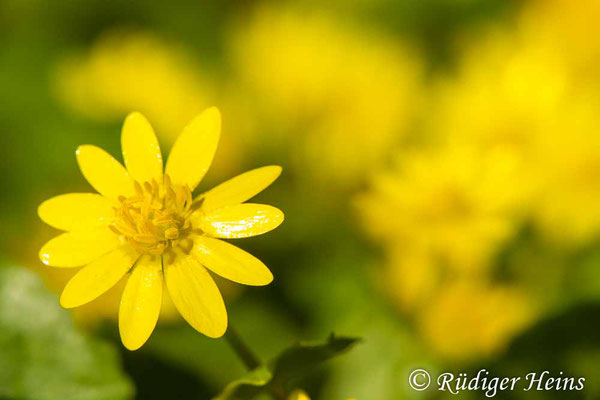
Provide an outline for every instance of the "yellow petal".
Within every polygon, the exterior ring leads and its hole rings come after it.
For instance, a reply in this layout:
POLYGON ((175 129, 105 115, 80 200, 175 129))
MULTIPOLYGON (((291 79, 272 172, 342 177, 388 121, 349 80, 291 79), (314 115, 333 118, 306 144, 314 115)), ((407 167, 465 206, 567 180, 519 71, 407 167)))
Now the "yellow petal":
POLYGON ((98 147, 91 145, 83 145, 78 147, 76 153, 78 162, 83 175, 92 186, 97 191, 104 196, 115 199, 122 195, 125 196, 130 196, 134 194, 134 188, 132 180, 123 166, 109 154, 98 147))
POLYGON ((211 107, 192 120, 184 129, 174 144, 167 161, 166 172, 175 184, 188 185, 192 192, 204 176, 212 162, 219 141, 221 126, 221 117, 217 108, 211 107))
POLYGON ((78 267, 89 263, 101 256, 117 248, 121 243, 119 236, 107 228, 97 228, 89 230, 64 233, 52 239, 43 246, 39 253, 40 259, 44 264, 55 267, 78 267))
POLYGON ((223 208, 204 214, 201 209, 192 215, 192 222, 195 228, 199 228, 209 236, 221 238, 244 238, 259 235, 273 230, 283 222, 284 216, 282 211, 274 207, 266 205, 249 203, 245 203, 237 205, 223 208))
POLYGON ((201 196, 202 202, 202 207, 205 212, 228 206, 240 204, 248 200, 256 195, 273 183, 279 176, 282 170, 280 166, 267 166, 255 169, 237 176, 215 187, 201 196))
POLYGON ((135 112, 128 115, 123 126, 121 138, 123 156, 127 170, 132 178, 141 183, 148 181, 156 180, 158 183, 162 183, 163 167, 162 156, 158 141, 154 132, 149 122, 140 112, 135 112))
POLYGON ((227 314, 222 297, 214 281, 206 269, 192 256, 178 254, 172 262, 165 262, 164 270, 167 289, 171 299, 182 316, 193 328, 209 337, 221 337, 227 329, 227 314))
POLYGON ((69 281, 61 294, 60 303, 63 308, 73 308, 88 303, 104 293, 116 284, 128 271, 135 262, 138 256, 128 245, 125 245, 105 255, 89 264, 76 273, 69 281))
POLYGON ((111 223, 114 216, 113 206, 111 202, 100 195, 91 193, 70 193, 57 196, 43 202, 38 208, 38 214, 43 221, 52 226, 58 229, 71 231, 106 226, 111 223))
POLYGON ((202 265, 219 275, 232 281, 248 285, 260 286, 269 284, 273 280, 273 276, 269 269, 257 258, 237 247, 221 240, 207 237, 196 237, 194 240, 194 245, 192 253, 202 265))
POLYGON ((160 313, 162 299, 163 279, 161 259, 159 256, 151 256, 145 255, 140 257, 128 279, 121 298, 119 313, 119 327, 121 339, 125 347, 130 350, 135 350, 139 348, 147 341, 155 327, 160 313))

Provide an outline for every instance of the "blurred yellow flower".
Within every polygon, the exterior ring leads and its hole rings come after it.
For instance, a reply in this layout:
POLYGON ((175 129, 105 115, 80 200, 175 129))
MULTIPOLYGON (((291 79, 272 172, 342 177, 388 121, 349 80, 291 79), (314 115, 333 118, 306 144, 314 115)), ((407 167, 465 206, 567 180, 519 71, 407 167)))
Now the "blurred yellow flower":
POLYGON ((586 243, 598 236, 600 229, 600 162, 600 115, 598 111, 600 104, 600 91, 596 100, 583 96, 583 99, 573 99, 570 105, 564 107, 562 112, 553 120, 546 140, 540 141, 538 149, 543 156, 537 166, 544 181, 544 187, 536 201, 536 206, 532 211, 535 222, 552 238, 559 239, 563 245, 586 243))
POLYGON ((440 80, 433 88, 431 113, 436 117, 428 119, 427 131, 436 140, 446 143, 475 145, 483 151, 500 149, 513 156, 517 172, 513 187, 521 192, 524 212, 550 238, 568 244, 582 244, 600 233, 600 217, 593 206, 600 201, 600 149, 597 132, 598 121, 597 110, 600 105, 600 72, 592 65, 600 65, 600 40, 593 33, 597 26, 593 16, 600 12, 598 5, 588 1, 578 2, 553 0, 531 3, 519 18, 516 31, 497 27, 466 46, 455 74, 440 80))
POLYGON ((433 297, 441 282, 444 271, 436 263, 435 257, 425 249, 420 249, 415 246, 398 244, 396 245, 391 244, 386 246, 385 253, 386 259, 381 273, 377 275, 378 280, 377 284, 390 298, 398 307, 400 311, 407 315, 420 312, 421 306, 433 297))
POLYGON ((313 7, 310 12, 288 7, 263 7, 258 9, 249 24, 232 35, 231 45, 234 65, 260 116, 281 129, 271 135, 272 140, 283 140, 293 152, 290 156, 305 176, 307 170, 312 181, 324 181, 339 187, 346 187, 361 181, 370 169, 380 166, 385 160, 390 146, 401 141, 418 105, 421 69, 420 60, 415 52, 376 32, 344 25, 324 13, 317 12, 313 7))
POLYGON ((519 27, 525 41, 531 42, 544 43, 551 48, 555 54, 569 64, 576 77, 580 88, 585 88, 591 85, 596 90, 600 90, 598 77, 600 64, 600 28, 597 22, 600 18, 600 4, 595 0, 582 0, 578 1, 560 0, 534 0, 529 3, 520 17, 519 27))
POLYGON ((84 176, 100 194, 74 193, 57 196, 41 204, 38 211, 40 218, 53 227, 68 231, 47 242, 40 251, 40 258, 44 264, 57 267, 84 267, 67 283, 59 300, 64 308, 74 308, 94 300, 128 275, 119 308, 119 327, 123 343, 130 351, 141 347, 152 333, 158 318, 162 301, 163 279, 171 299, 180 313, 192 327, 210 337, 222 336, 227 328, 227 315, 221 295, 207 269, 230 280, 247 285, 266 285, 272 281, 272 274, 264 264, 249 254, 219 238, 241 238, 258 235, 276 228, 283 220, 283 213, 272 206, 243 203, 271 184, 280 175, 281 167, 271 166, 253 170, 232 179, 193 199, 192 192, 204 176, 212 161, 220 137, 221 117, 217 108, 209 108, 190 122, 184 129, 171 150, 164 172, 161 152, 152 127, 140 113, 132 113, 126 119, 122 133, 122 148, 126 169, 106 152, 92 145, 80 146, 77 151, 78 162, 84 176))
POLYGON ((374 237, 393 247, 415 249, 429 253, 432 261, 441 263, 463 272, 478 272, 486 269, 498 246, 514 234, 521 204, 521 190, 513 184, 519 179, 512 154, 502 151, 481 152, 470 147, 454 146, 445 146, 440 149, 401 154, 394 171, 380 173, 375 177, 371 190, 358 197, 356 204, 365 229, 374 237))
POLYGON ((597 21, 600 16, 600 4, 592 0, 573 2, 562 0, 534 1, 524 12, 520 19, 521 35, 530 48, 541 49, 554 55, 552 62, 553 66, 562 65, 566 76, 559 109, 550 117, 545 119, 541 129, 545 133, 536 144, 540 154, 534 161, 539 169, 539 176, 543 177, 543 188, 536 200, 538 205, 533 212, 536 223, 552 238, 567 244, 581 244, 593 239, 600 233, 600 212, 596 206, 600 200, 600 138, 598 134, 600 98, 600 31, 597 21))
POLYGON ((561 109, 568 83, 568 72, 564 62, 550 47, 544 47, 522 42, 510 32, 493 30, 474 43, 466 44, 456 73, 438 80, 432 88, 430 113, 434 116, 426 120, 431 123, 427 126, 428 133, 443 143, 467 143, 487 150, 500 148, 514 153, 519 161, 530 162, 539 140, 546 138, 546 121, 554 117, 561 109))
MULTIPOLYGON (((121 29, 116 29, 102 34, 87 53, 70 55, 61 60, 56 67, 53 82, 58 98, 68 109, 99 122, 121 121, 131 109, 138 110, 154 122, 158 136, 169 143, 173 142, 183 127, 183 121, 189 121, 209 105, 215 102, 217 81, 206 76, 207 67, 196 62, 192 52, 183 45, 167 41, 149 32, 121 29)), ((233 173, 241 158, 237 135, 228 135, 221 143, 219 152, 227 162, 216 161, 213 170, 220 177, 233 173)))
POLYGON ((132 109, 137 109, 155 122, 157 130, 173 140, 182 129, 182 121, 188 121, 204 109, 212 99, 214 90, 211 84, 198 73, 204 69, 194 63, 185 48, 165 41, 150 33, 136 31, 114 30, 100 36, 88 53, 66 57, 56 68, 55 85, 60 99, 70 108, 88 117, 100 120, 110 120, 121 119, 132 109))
POLYGON ((485 150, 478 146, 456 143, 418 150, 400 152, 394 169, 375 176, 371 189, 357 198, 356 205, 365 230, 382 244, 386 260, 379 276, 380 285, 403 314, 414 320, 424 339, 439 357, 458 361, 488 356, 498 351, 534 317, 524 294, 479 283, 487 280, 493 271, 496 256, 501 246, 515 235, 523 218, 525 200, 519 186, 514 184, 520 179, 519 159, 506 146, 485 150))
POLYGON ((426 305, 422 304, 416 316, 419 328, 428 344, 442 357, 458 361, 471 361, 475 358, 495 355, 509 343, 510 339, 527 328, 534 317, 533 306, 525 293, 509 286, 491 286, 473 280, 450 283, 441 287, 433 301, 426 305))
POLYGON ((484 34, 468 35, 456 69, 450 74, 434 79, 428 98, 427 118, 423 118, 422 137, 413 151, 399 151, 397 164, 389 171, 376 174, 370 190, 358 197, 357 205, 364 229, 383 244, 386 261, 380 275, 381 285, 401 311, 415 320, 425 339, 440 356, 455 360, 471 360, 500 352, 512 337, 523 330, 544 312, 537 303, 536 296, 517 282, 512 286, 493 282, 497 255, 523 224, 530 222, 542 233, 561 245, 588 243, 600 233, 600 149, 599 125, 600 82, 600 42, 594 18, 600 11, 597 3, 551 0, 534 2, 527 5, 513 30, 498 25, 484 34))

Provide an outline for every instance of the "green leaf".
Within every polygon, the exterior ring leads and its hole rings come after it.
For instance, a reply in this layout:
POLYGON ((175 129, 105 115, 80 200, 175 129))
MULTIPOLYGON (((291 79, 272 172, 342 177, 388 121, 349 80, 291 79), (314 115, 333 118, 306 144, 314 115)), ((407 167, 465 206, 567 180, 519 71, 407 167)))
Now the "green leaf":
POLYGON ((326 342, 301 342, 285 350, 271 363, 273 376, 271 381, 271 385, 288 389, 292 389, 295 381, 305 375, 316 367, 328 360, 347 351, 360 340, 359 338, 345 337, 337 337, 332 333, 326 342))
POLYGON ((227 385, 220 395, 212 400, 245 400, 252 399, 261 394, 268 393, 277 394, 277 398, 282 398, 294 388, 297 381, 326 361, 347 351, 361 339, 346 337, 337 337, 333 334, 324 342, 301 342, 285 349, 266 366, 262 366, 252 371, 246 376, 227 385))
POLYGON ((0 398, 13 398, 37 400, 111 400, 130 399, 133 394, 133 387, 121 368, 119 358, 114 348, 108 343, 86 336, 76 330, 68 312, 60 308, 57 298, 46 290, 38 276, 32 272, 23 268, 13 267, 0 267, 0 349, 0 398))
POLYGON ((213 399, 216 400, 235 400, 250 399, 254 397, 264 390, 266 385, 270 382, 272 375, 268 368, 264 366, 262 366, 250 372, 245 376, 228 384, 219 396, 213 399))

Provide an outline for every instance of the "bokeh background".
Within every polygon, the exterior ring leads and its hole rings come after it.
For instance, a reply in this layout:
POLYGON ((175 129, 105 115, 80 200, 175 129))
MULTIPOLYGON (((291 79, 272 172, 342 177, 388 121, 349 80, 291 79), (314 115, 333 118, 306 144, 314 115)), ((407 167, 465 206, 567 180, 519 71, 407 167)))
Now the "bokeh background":
MULTIPOLYGON (((56 295, 73 272, 44 268, 36 257, 39 247, 55 233, 38 220, 35 209, 42 200, 64 192, 91 190, 78 171, 73 152, 79 144, 95 143, 119 157, 119 130, 126 114, 138 109, 154 124, 165 154, 182 127, 206 106, 217 105, 224 115, 222 142, 201 190, 253 167, 282 164, 285 173, 259 199, 284 209, 287 221, 275 232, 240 244, 272 268, 276 281, 266 288, 245 288, 221 282, 233 326, 265 360, 297 340, 320 339, 332 332, 363 337, 362 344, 297 383, 315 399, 444 399, 437 391, 413 392, 407 385, 408 372, 419 366, 432 372, 490 370, 503 377, 544 370, 587 378, 584 392, 502 393, 501 398, 600 398, 600 323, 600 3, 594 0, 483 0, 227 1, 215 2, 95 0, 82 1, 4 0, 0 1, 0 227, 0 399, 208 399, 245 371, 226 343, 196 334, 166 303, 157 329, 143 349, 129 353, 119 342, 116 321, 120 286, 74 313, 60 309, 56 295)), ((478 398, 479 393, 466 393, 460 398, 478 398)))

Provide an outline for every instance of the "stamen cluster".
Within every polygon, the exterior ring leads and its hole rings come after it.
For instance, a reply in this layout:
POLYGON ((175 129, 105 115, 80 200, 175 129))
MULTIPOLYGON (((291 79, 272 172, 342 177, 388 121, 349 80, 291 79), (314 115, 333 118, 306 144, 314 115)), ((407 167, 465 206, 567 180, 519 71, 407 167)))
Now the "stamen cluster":
POLYGON ((110 226, 111 230, 124 238, 139 252, 154 255, 160 255, 170 246, 175 247, 181 244, 180 242, 191 229, 189 218, 193 211, 191 190, 186 186, 173 184, 168 175, 165 174, 162 186, 155 180, 141 184, 135 180, 135 195, 131 197, 119 196, 120 205, 114 208, 115 214, 115 220, 110 226))

